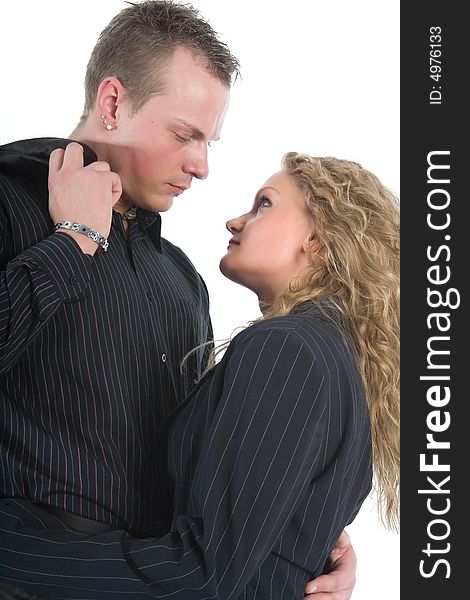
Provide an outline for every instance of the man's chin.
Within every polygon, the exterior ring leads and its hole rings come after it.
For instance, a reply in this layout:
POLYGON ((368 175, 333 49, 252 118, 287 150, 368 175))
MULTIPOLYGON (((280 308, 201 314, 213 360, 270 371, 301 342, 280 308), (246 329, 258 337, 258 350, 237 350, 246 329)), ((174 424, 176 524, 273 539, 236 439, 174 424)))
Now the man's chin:
POLYGON ((173 205, 174 200, 174 196, 165 196, 160 200, 159 205, 162 207, 156 210, 159 212, 164 212, 170 209, 173 205))
POLYGON ((148 198, 144 198, 139 204, 142 209, 147 210, 153 212, 163 212, 167 211, 172 207, 174 199, 174 195, 156 195, 148 198))

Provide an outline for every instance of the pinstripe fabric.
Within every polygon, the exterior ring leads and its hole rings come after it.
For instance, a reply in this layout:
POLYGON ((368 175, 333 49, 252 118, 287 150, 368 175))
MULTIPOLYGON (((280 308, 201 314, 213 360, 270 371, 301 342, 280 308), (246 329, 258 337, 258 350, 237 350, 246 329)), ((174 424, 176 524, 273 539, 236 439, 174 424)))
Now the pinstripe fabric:
MULTIPOLYGON (((69 140, 41 139, 20 142, 0 147, 0 258, 1 264, 0 301, 0 494, 55 505, 80 515, 139 532, 158 532, 160 523, 154 507, 160 492, 153 456, 156 434, 172 410, 186 396, 202 366, 202 355, 196 356, 182 377, 179 366, 182 356, 211 336, 207 291, 195 269, 183 252, 160 236, 160 215, 140 210, 135 221, 131 221, 126 241, 120 216, 114 213, 108 253, 85 256, 71 238, 62 232, 55 233, 47 209, 47 157, 56 146, 65 147, 69 140)), ((86 164, 97 158, 85 147, 86 164)))
POLYGON ((0 503, 0 572, 5 580, 54 598, 107 599, 170 598, 180 600, 212 599, 289 600, 303 598, 305 583, 322 571, 330 551, 343 528, 353 519, 371 488, 371 455, 369 418, 361 381, 353 356, 335 327, 313 307, 309 312, 267 320, 250 327, 235 337, 218 365, 201 380, 193 392, 170 417, 160 437, 161 448, 156 451, 166 466, 173 493, 167 497, 166 509, 170 532, 158 538, 138 539, 118 530, 89 538, 56 525, 52 531, 51 516, 18 502, 0 503))

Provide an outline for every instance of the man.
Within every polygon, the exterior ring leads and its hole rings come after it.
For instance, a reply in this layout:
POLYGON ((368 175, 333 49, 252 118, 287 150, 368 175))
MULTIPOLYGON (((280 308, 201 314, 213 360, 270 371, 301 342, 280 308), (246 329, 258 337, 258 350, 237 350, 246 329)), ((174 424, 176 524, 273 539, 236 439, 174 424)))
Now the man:
MULTIPOLYGON (((0 581, 53 597, 56 583, 38 585, 30 556, 48 553, 51 546, 39 541, 31 546, 31 528, 23 529, 25 516, 32 514, 40 529, 73 528, 91 536, 119 527, 139 536, 157 535, 164 530, 158 519, 159 483, 156 475, 155 436, 173 409, 185 397, 204 367, 205 352, 193 353, 183 374, 179 371, 182 357, 212 337, 206 286, 184 253, 160 236, 160 212, 170 209, 174 198, 190 186, 193 178, 203 179, 208 176, 207 146, 219 137, 228 106, 230 87, 239 65, 208 24, 192 8, 168 2, 143 2, 122 10, 102 32, 87 67, 85 108, 81 121, 67 140, 48 138, 18 142, 0 147, 0 253, 2 265, 0 296, 0 378, 3 406, 0 442, 2 466, 0 526, 4 533, 0 562, 0 581)), ((355 555, 346 540, 343 558, 338 547, 339 569, 309 584, 306 592, 325 589, 330 600, 348 599, 354 585, 355 555)))

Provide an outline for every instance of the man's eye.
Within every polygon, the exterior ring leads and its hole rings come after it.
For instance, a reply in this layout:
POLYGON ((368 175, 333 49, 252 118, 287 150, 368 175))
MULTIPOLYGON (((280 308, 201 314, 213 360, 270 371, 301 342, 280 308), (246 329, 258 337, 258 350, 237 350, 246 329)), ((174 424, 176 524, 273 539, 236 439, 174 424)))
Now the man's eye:
POLYGON ((174 134, 177 140, 183 142, 188 142, 192 139, 190 137, 186 136, 183 135, 176 132, 174 132, 174 134))

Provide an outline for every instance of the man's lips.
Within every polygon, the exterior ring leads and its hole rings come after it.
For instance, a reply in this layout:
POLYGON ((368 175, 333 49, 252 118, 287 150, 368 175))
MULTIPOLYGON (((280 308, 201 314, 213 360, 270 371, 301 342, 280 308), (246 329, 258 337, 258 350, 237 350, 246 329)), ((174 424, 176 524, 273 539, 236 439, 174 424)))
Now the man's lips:
POLYGON ((177 194, 178 195, 182 193, 189 188, 189 185, 183 185, 185 184, 180 185, 178 184, 168 183, 168 185, 172 188, 173 192, 177 194))
POLYGON ((240 242, 234 238, 231 238, 228 243, 228 247, 239 245, 240 245, 240 242))

